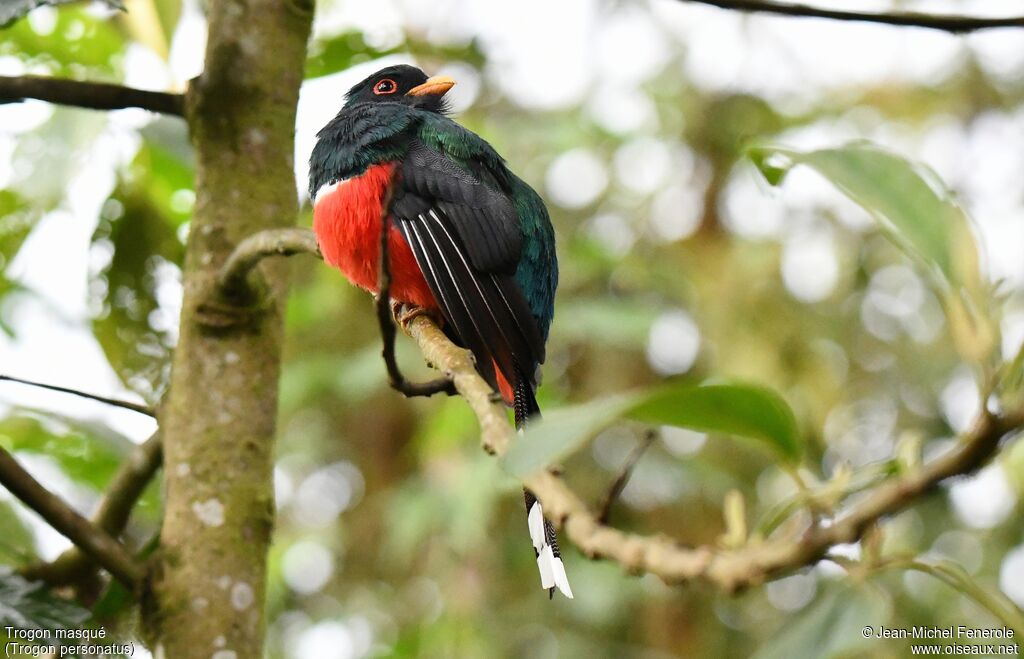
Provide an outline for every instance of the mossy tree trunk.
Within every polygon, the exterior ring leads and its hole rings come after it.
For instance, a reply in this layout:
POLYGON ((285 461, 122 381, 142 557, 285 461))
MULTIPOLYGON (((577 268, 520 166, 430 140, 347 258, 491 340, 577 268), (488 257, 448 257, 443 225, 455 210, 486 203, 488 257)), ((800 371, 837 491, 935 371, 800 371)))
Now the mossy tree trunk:
POLYGON ((263 656, 265 571, 274 513, 272 473, 286 275, 284 263, 263 262, 257 274, 268 283, 260 300, 227 300, 218 295, 215 285, 216 273, 236 244, 253 232, 293 224, 297 211, 293 158, 295 115, 313 9, 311 0, 211 0, 205 70, 188 91, 186 114, 197 157, 196 204, 189 235, 184 270, 184 301, 169 393, 160 415, 165 455, 166 511, 144 612, 145 631, 158 659, 257 659, 263 656))

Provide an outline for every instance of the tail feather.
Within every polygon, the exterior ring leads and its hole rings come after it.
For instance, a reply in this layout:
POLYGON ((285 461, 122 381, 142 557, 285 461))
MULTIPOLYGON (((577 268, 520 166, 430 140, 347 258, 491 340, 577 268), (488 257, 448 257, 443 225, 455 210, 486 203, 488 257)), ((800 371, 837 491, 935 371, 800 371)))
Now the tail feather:
MULTIPOLYGON (((561 558, 554 526, 544 515, 542 506, 533 493, 524 488, 524 499, 526 504, 528 527, 535 552, 540 573, 542 587, 548 590, 550 599, 556 588, 569 598, 573 596, 561 558)), ((514 407, 516 429, 523 432, 529 421, 540 418, 540 411, 530 381, 520 374, 515 385, 514 407)))

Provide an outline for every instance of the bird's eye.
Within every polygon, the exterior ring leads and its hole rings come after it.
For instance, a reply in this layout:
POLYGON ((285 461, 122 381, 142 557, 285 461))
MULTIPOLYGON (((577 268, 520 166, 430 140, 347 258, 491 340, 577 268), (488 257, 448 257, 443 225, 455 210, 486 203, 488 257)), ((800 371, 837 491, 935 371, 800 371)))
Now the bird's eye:
POLYGON ((378 95, 385 95, 394 93, 397 89, 396 83, 390 79, 383 79, 378 81, 374 87, 374 93, 378 95))

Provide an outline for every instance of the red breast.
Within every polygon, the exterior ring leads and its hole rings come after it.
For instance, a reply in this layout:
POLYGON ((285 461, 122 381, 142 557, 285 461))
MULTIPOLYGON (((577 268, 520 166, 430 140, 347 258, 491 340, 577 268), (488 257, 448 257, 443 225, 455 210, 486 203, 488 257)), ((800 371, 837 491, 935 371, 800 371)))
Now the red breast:
MULTIPOLYGON (((378 293, 378 269, 382 208, 395 166, 394 162, 370 166, 362 175, 341 182, 318 193, 314 203, 313 227, 325 261, 340 270, 350 282, 374 294, 378 293)), ((411 250, 398 229, 392 226, 389 232, 390 273, 392 278, 390 297, 395 300, 416 305, 427 310, 437 310, 438 306, 411 250)), ((506 377, 499 371, 496 362, 494 366, 499 392, 509 405, 513 400, 513 389, 506 377)))
MULTIPOLYGON (((313 228, 326 262, 340 270, 350 282, 375 294, 378 290, 378 269, 382 208, 395 166, 394 162, 370 166, 363 174, 341 182, 317 194, 314 204, 313 228)), ((411 250, 396 227, 392 226, 389 232, 389 247, 391 283, 390 295, 392 299, 432 310, 438 307, 411 250)))

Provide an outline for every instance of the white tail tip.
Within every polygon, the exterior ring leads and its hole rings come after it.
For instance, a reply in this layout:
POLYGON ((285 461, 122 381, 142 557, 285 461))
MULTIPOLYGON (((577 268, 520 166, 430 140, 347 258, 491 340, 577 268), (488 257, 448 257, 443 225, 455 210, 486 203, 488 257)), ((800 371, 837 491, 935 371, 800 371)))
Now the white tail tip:
POLYGON ((559 556, 555 556, 546 534, 542 507, 539 501, 532 505, 528 514, 528 526, 532 542, 537 553, 537 562, 540 573, 542 587, 546 589, 557 588, 566 597, 572 599, 573 594, 567 578, 563 562, 559 556))
POLYGON ((541 576, 541 584, 544 589, 549 589, 555 587, 567 598, 572 599, 573 595, 561 558, 554 556, 552 549, 550 545, 545 545, 538 556, 537 561, 541 576))

